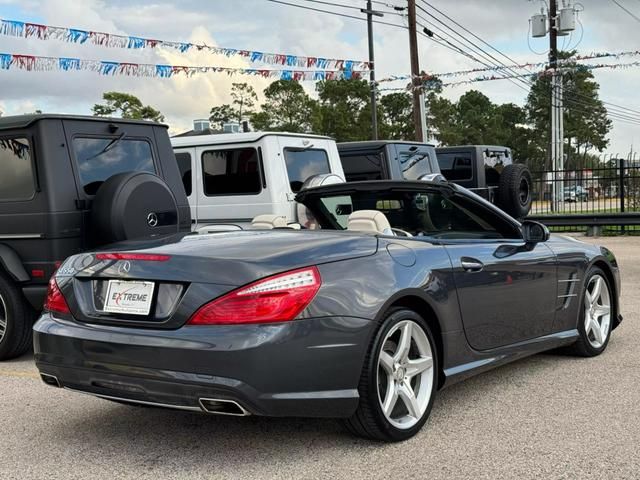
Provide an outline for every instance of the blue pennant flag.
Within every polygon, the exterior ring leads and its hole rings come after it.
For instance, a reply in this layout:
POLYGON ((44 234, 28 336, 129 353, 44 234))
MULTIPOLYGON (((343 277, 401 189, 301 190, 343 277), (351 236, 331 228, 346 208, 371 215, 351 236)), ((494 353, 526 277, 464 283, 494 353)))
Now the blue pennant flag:
POLYGON ((17 21, 11 20, 2 20, 0 23, 0 34, 6 35, 17 36, 24 36, 24 30, 25 26, 24 22, 17 21))
POLYGON ((323 69, 327 68, 328 62, 328 60, 324 58, 318 58, 316 67, 319 68, 323 69))
POLYGON ((344 79, 349 80, 352 78, 352 70, 345 70, 344 73, 344 79))
POLYGON ((263 60, 263 54, 262 52, 258 52, 255 51, 251 52, 251 57, 250 57, 252 62, 261 61, 263 60))
POLYGON ((116 73, 118 68, 120 64, 117 62, 111 62, 101 61, 100 64, 100 73, 104 75, 112 75, 116 73))
POLYGON ((354 62, 350 60, 346 60, 344 63, 344 69, 349 71, 353 70, 353 68, 354 62))
POLYGON ((167 78, 171 77, 173 71, 172 66, 168 65, 156 65, 156 72, 157 76, 163 78, 167 78))
POLYGON ((59 58, 59 67, 60 69, 65 71, 74 70, 79 70, 80 68, 80 59, 74 58, 59 58))
POLYGON ((286 58, 286 65, 289 66, 296 66, 297 64, 297 57, 292 55, 287 55, 286 58))
POLYGON ((0 53, 0 69, 3 69, 8 70, 10 67, 12 59, 12 55, 8 54, 0 53))
POLYGON ((281 73, 281 80, 292 80, 293 74, 292 76, 292 71, 288 70, 283 70, 281 73))
POLYGON ((319 81, 325 80, 326 77, 325 72, 321 71, 318 71, 314 73, 314 80, 319 81))
POLYGON ((127 48, 134 49, 140 49, 145 47, 145 40, 142 38, 129 36, 128 39, 128 44, 127 48))
POLYGON ((178 49, 179 47, 180 52, 184 53, 185 52, 191 47, 191 44, 189 43, 180 43, 178 49))
POLYGON ((69 40, 75 43, 84 43, 88 40, 89 36, 89 32, 83 30, 69 29, 68 30, 68 36, 69 40))

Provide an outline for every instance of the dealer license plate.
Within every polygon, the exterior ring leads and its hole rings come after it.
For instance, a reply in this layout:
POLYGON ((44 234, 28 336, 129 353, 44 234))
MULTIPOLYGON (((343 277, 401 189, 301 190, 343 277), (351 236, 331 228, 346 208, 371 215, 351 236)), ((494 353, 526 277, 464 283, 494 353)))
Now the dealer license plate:
POLYGON ((154 289, 154 282, 132 281, 110 280, 108 284, 106 301, 104 307, 104 312, 138 315, 148 315, 150 310, 154 289))

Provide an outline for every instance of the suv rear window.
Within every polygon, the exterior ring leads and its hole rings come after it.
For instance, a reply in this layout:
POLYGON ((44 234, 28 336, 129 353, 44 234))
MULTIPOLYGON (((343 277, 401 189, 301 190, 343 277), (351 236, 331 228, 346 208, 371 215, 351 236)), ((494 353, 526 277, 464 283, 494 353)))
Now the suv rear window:
POLYGON ((0 200, 25 200, 33 198, 35 191, 29 141, 25 138, 14 138, 10 139, 0 139, 0 200))
POLYGON ((401 146, 397 146, 399 164, 402 175, 405 180, 416 180, 425 175, 433 173, 431 166, 431 159, 429 153, 423 149, 419 149, 414 146, 403 150, 401 146))
POLYGON ((72 142, 78 166, 79 177, 83 188, 87 195, 95 195, 102 183, 112 176, 121 173, 133 171, 142 171, 156 174, 150 142, 146 140, 123 138, 116 138, 75 137, 72 142))
POLYGON ((307 149, 303 150, 285 149, 284 154, 290 185, 292 192, 298 192, 306 180, 311 177, 320 174, 326 174, 331 173, 328 156, 326 150, 316 149, 307 149))
POLYGON ((447 180, 470 180, 473 178, 472 155, 468 153, 438 153, 437 158, 442 174, 447 180))
POLYGON ((353 153, 340 152, 341 162, 348 182, 354 181, 377 180, 383 179, 383 175, 384 153, 382 149, 375 152, 365 153, 353 153))
POLYGON ((217 150, 205 151, 202 155, 203 187, 206 196, 223 195, 236 195, 257 194, 261 192, 261 184, 260 165, 258 153, 255 148, 238 148, 240 149, 217 150))

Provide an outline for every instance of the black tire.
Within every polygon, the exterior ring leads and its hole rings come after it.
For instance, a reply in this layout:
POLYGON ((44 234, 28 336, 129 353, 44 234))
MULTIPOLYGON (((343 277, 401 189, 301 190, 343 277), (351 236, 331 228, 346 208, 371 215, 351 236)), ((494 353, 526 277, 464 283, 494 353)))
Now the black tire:
POLYGON ((174 234, 179 231, 179 215, 176 199, 167 184, 158 176, 144 172, 127 172, 112 176, 103 183, 98 190, 92 205, 91 217, 93 240, 94 245, 101 245, 123 241, 148 238, 155 236, 174 234))
POLYGON ((19 289, 9 277, 0 272, 0 319, 4 319, 5 326, 4 333, 0 333, 0 361, 17 357, 25 353, 32 345, 32 330, 35 314, 32 308, 28 305, 19 289))
POLYGON ((567 353, 583 357, 593 357, 599 355, 604 352, 609 342, 616 312, 614 307, 615 303, 613 296, 613 290, 606 274, 598 267, 593 267, 588 271, 580 296, 580 307, 577 327, 579 334, 579 339, 567 349, 567 353), (588 337, 586 329, 585 318, 586 313, 585 304, 585 291, 595 275, 599 275, 603 279, 608 290, 611 301, 610 312, 610 319, 607 333, 603 344, 599 348, 594 347, 588 337))
POLYGON ((403 308, 393 308, 388 312, 372 342, 366 356, 358 389, 360 400, 356 412, 349 418, 344 421, 347 430, 354 435, 377 441, 395 442, 405 440, 415 435, 422 427, 427 420, 431 411, 435 397, 438 381, 438 363, 436 345, 431 330, 423 318, 414 311, 403 308), (419 325, 428 339, 433 355, 433 379, 428 406, 420 419, 413 427, 406 429, 399 429, 389 422, 383 413, 378 396, 378 362, 382 343, 391 329, 398 323, 405 320, 410 320, 419 325))
POLYGON ((533 185, 532 176, 528 168, 522 164, 512 164, 505 167, 500 176, 498 195, 498 204, 500 208, 513 217, 519 219, 525 218, 531 209, 532 201, 532 189, 533 185))

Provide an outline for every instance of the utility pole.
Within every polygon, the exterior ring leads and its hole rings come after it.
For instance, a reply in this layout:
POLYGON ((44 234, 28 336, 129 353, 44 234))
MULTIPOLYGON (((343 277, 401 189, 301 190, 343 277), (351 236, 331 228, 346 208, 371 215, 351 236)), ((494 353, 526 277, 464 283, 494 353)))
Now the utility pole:
POLYGON ((559 181, 558 174, 559 167, 558 156, 558 117, 557 113, 558 103, 557 74, 557 30, 556 26, 557 8, 557 0, 550 0, 548 13, 549 19, 549 37, 550 41, 549 60, 549 67, 552 71, 551 86, 551 113, 550 151, 551 156, 552 176, 552 187, 551 210, 555 212, 558 210, 558 185, 559 181))
POLYGON ((372 133, 372 140, 378 140, 377 108, 377 89, 375 81, 374 52, 373 23, 373 16, 383 17, 382 13, 378 11, 374 11, 372 7, 372 1, 368 0, 366 9, 361 9, 361 12, 366 13, 367 17, 368 43, 369 57, 371 100, 371 111, 372 133))
POLYGON ((416 0, 408 0, 408 21, 409 35, 410 51, 413 99, 415 135, 416 141, 421 142, 426 142, 426 119, 424 111, 424 95, 422 91, 422 82, 420 78, 419 58, 418 53, 417 33, 416 4, 416 0))

